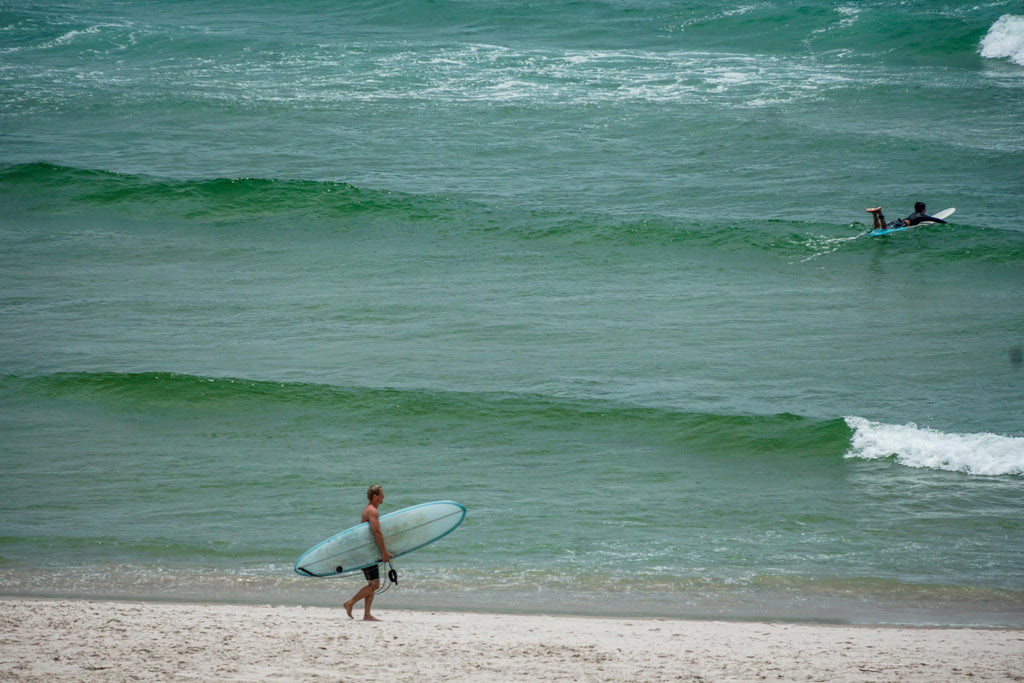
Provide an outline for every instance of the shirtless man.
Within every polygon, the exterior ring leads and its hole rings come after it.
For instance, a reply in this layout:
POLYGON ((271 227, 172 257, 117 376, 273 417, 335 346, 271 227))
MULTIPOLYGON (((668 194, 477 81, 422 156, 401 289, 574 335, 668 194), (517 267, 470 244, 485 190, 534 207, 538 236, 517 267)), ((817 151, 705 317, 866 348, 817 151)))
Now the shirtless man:
POLYGON ((897 219, 887 226, 881 207, 869 208, 865 210, 873 215, 874 222, 873 230, 898 227, 911 226, 927 221, 938 223, 946 223, 946 221, 926 214, 926 206, 922 201, 915 203, 915 212, 905 219, 897 219))
MULTIPOLYGON (((361 522, 368 522, 371 531, 381 554, 381 562, 386 562, 394 556, 386 550, 384 539, 380 528, 378 508, 385 496, 380 485, 371 485, 366 493, 369 501, 362 514, 361 522)), ((363 569, 363 573, 369 583, 359 590, 344 606, 349 617, 354 619, 352 611, 354 607, 360 600, 364 600, 364 621, 380 621, 375 617, 371 615, 371 606, 376 592, 380 586, 379 564, 363 569)))

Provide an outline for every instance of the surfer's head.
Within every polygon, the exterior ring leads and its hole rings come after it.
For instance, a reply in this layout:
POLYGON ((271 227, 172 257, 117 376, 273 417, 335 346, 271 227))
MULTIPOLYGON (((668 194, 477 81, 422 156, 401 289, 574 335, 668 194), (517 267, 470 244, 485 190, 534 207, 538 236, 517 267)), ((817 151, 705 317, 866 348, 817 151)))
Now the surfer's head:
POLYGON ((367 496, 368 500, 373 501, 374 497, 382 493, 382 487, 379 485, 371 485, 367 491, 367 496))
POLYGON ((920 213, 924 213, 926 209, 926 206, 924 202, 916 202, 914 206, 915 212, 920 213))

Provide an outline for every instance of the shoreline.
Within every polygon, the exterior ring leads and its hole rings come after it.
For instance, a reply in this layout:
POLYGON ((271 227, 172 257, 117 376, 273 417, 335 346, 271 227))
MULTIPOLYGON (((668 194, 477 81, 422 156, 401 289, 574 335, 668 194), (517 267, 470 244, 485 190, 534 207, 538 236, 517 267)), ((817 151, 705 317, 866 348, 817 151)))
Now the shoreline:
POLYGON ((378 602, 374 611, 380 623, 348 619, 342 608, 214 603, 0 597, 0 680, 261 680, 265 679, 308 680, 432 681, 729 680, 927 681, 942 680, 1001 681, 1024 679, 1024 628, 854 626, 782 622, 705 621, 635 617, 595 617, 390 609, 378 602))
MULTIPOLYGON (((661 618, 672 621, 764 622, 818 625, 924 628, 1024 629, 1024 592, 983 589, 971 590, 942 587, 887 587, 883 590, 856 591, 833 583, 775 590, 761 586, 702 586, 697 590, 659 590, 643 586, 629 586, 616 590, 540 588, 533 587, 459 586, 403 574, 401 587, 382 595, 377 603, 391 610, 468 612, 618 618, 661 618)), ((338 607, 365 583, 360 581, 292 579, 284 575, 245 575, 234 573, 179 571, 118 571, 108 567, 93 572, 64 572, 0 570, 0 599, 84 600, 118 602, 153 602, 338 607)))
MULTIPOLYGON (((395 610, 497 613, 594 618, 659 618, 672 620, 761 622, 892 627, 1024 628, 1024 592, 1003 589, 862 582, 861 586, 833 581, 749 585, 703 584, 692 587, 644 584, 617 587, 604 584, 571 588, 563 586, 506 586, 461 581, 456 577, 412 569, 401 572, 402 585, 380 597, 378 604, 395 610)), ((230 572, 167 567, 159 569, 134 564, 82 567, 75 571, 0 569, 0 599, 54 599, 137 602, 155 602, 338 607, 364 584, 361 578, 310 579, 291 575, 280 568, 230 572)))

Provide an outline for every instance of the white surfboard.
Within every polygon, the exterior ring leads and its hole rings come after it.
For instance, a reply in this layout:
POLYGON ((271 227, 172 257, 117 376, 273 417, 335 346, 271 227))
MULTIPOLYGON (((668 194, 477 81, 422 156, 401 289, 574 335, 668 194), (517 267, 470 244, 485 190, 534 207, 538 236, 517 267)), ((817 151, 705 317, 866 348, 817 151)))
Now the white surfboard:
MULTIPOLYGON (((466 507, 453 501, 438 501, 418 505, 382 515, 379 520, 386 548, 395 557, 414 551, 451 533, 463 520, 466 514, 466 507)), ((334 577, 378 564, 381 560, 381 554, 367 521, 322 541, 302 554, 294 565, 294 570, 301 575, 316 577, 334 577)))
MULTIPOLYGON (((880 236, 906 230, 910 228, 926 225, 933 225, 937 223, 931 221, 924 221, 913 226, 905 226, 873 230, 866 233, 870 236, 880 236)), ((931 215, 936 218, 945 219, 957 210, 954 208, 948 208, 931 215)))

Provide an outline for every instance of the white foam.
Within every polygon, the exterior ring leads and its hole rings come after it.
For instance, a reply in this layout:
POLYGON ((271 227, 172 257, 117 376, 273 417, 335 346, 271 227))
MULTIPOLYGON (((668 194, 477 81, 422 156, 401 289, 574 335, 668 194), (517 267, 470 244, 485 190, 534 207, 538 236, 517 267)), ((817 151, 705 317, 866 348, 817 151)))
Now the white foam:
POLYGON ((848 417, 844 420, 854 431, 848 458, 878 459, 894 457, 897 462, 908 467, 939 469, 987 476, 1010 475, 1024 476, 1024 438, 985 433, 947 433, 910 424, 894 425, 870 421, 860 417, 848 417))
POLYGON ((980 44, 980 53, 982 57, 997 59, 1007 58, 1014 63, 1024 66, 1024 16, 1006 14, 1002 16, 992 25, 980 44))
POLYGON ((837 28, 847 28, 855 24, 858 20, 862 11, 860 7, 852 6, 841 6, 834 9, 840 18, 837 24, 824 27, 818 28, 813 31, 814 34, 822 34, 827 33, 837 28))

